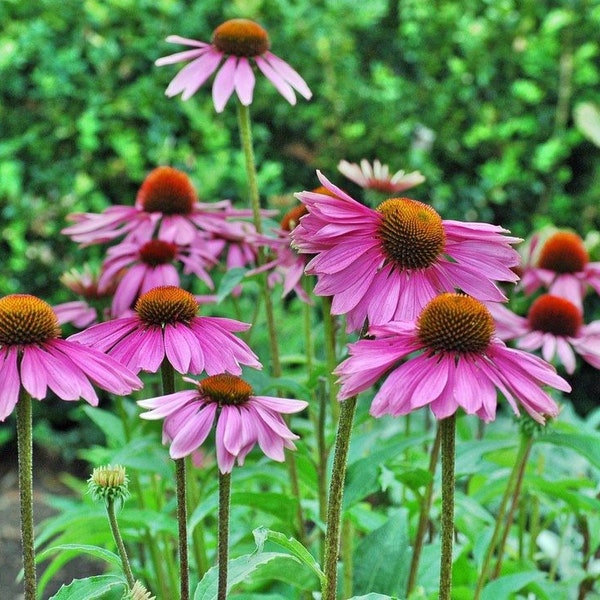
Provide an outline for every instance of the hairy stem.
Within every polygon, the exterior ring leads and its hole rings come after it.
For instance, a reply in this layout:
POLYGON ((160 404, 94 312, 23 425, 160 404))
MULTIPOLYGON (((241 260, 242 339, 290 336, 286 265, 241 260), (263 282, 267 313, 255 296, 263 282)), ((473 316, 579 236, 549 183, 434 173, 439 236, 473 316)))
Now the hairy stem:
POLYGON ((231 479, 231 473, 219 473, 219 497, 218 520, 218 589, 217 600, 227 600, 228 559, 229 527, 230 503, 231 479))
POLYGON ((34 543, 33 500, 33 459, 32 436, 32 402, 29 394, 22 390, 16 409, 17 440, 18 446, 18 460, 22 546, 24 577, 24 600, 35 600, 37 583, 36 578, 34 543))

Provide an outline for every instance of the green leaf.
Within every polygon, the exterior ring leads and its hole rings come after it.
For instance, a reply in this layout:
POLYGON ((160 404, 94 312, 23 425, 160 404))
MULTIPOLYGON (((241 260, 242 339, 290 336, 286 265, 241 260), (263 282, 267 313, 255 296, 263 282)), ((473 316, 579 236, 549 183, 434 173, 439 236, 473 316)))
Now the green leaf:
POLYGON ((105 410, 85 405, 82 410, 99 428, 105 434, 108 444, 112 447, 121 447, 127 442, 122 420, 115 415, 105 410))
POLYGON ((237 267, 229 270, 222 276, 217 293, 217 303, 221 303, 244 278, 246 273, 246 269, 241 267, 237 267))
POLYGON ((522 588, 531 583, 543 581, 545 577, 544 573, 537 571, 525 572, 504 576, 487 584, 483 590, 480 600, 509 600, 511 595, 521 590, 522 588))
POLYGON ((264 527, 260 527, 252 531, 257 547, 257 552, 261 552, 266 541, 272 542, 290 552, 302 563, 309 567, 317 576, 322 584, 325 580, 325 576, 316 560, 304 546, 297 540, 290 537, 286 537, 283 533, 270 530, 264 527))
POLYGON ((83 544, 63 544, 45 549, 36 556, 36 560, 42 561, 49 557, 53 554, 61 552, 70 551, 68 554, 73 554, 73 558, 82 553, 87 554, 93 557, 106 562, 114 566, 120 570, 122 566, 121 561, 118 555, 104 548, 96 546, 83 544))
POLYGON ((63 585, 56 594, 51 597, 50 600, 83 600, 81 599, 92 600, 96 599, 103 600, 117 600, 121 598, 126 588, 126 582, 120 577, 112 575, 101 575, 83 579, 76 579, 66 586, 63 585))
POLYGON ((291 522, 296 513, 297 505, 297 499, 283 494, 266 492, 262 493, 254 492, 238 492, 232 494, 231 501, 233 506, 249 506, 255 509, 272 515, 284 522, 291 522))
POLYGON ((537 443, 546 443, 569 448, 573 450, 588 460, 595 467, 600 468, 600 453, 597 451, 600 444, 600 435, 595 433, 577 433, 549 432, 538 439, 537 443))
POLYGON ((365 536, 355 549, 354 590, 359 593, 369 593, 375 590, 381 594, 399 595, 405 593, 411 556, 410 542, 408 532, 408 510, 402 509, 392 515, 384 525, 365 536))
MULTIPOLYGON (((234 586, 246 581, 255 573, 260 571, 261 567, 275 561, 280 562, 280 569, 290 569, 289 560, 295 563, 300 562, 289 554, 271 552, 246 555, 229 561, 228 566, 228 594, 234 586)), ((216 600, 218 589, 218 567, 212 567, 204 576, 196 588, 194 595, 194 600, 216 600)))
POLYGON ((359 596, 354 596, 348 600, 399 600, 399 598, 394 596, 390 596, 377 593, 370 593, 365 595, 359 596))

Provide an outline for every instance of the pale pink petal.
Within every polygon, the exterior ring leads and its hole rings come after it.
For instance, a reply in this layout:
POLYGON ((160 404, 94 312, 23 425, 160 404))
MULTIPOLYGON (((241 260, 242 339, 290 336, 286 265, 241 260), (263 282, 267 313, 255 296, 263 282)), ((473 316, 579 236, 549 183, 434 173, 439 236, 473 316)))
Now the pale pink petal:
POLYGON ((234 83, 236 92, 242 104, 246 106, 251 105, 253 98, 253 92, 255 84, 255 77, 251 65, 246 57, 240 57, 234 76, 234 83))
POLYGON ((267 60, 260 56, 256 56, 255 61, 260 70, 265 76, 274 86, 277 90, 290 104, 295 105, 296 103, 296 98, 293 89, 285 80, 279 72, 275 70, 267 60))
POLYGON ((198 398, 198 392, 195 390, 185 390, 183 391, 156 397, 149 399, 137 401, 137 404, 143 408, 152 410, 140 414, 140 418, 151 420, 164 418, 179 410, 185 406, 198 398))
POLYGON ((190 454, 200 446, 204 442, 211 430, 216 413, 217 407, 216 403, 207 403, 191 418, 187 422, 184 426, 172 435, 172 442, 170 448, 170 456, 175 459, 181 458, 190 454))
POLYGON ((217 112, 222 112, 227 102, 234 91, 235 83, 235 73, 238 60, 237 56, 229 56, 225 61, 219 70, 216 76, 213 84, 212 93, 214 105, 217 112))
POLYGON ((300 93, 305 99, 310 100, 313 95, 305 81, 289 64, 270 52, 266 52, 263 57, 270 65, 275 70, 282 76, 284 80, 300 93))
POLYGON ((185 343, 185 338, 179 335, 180 331, 187 329, 187 325, 180 323, 167 324, 164 329, 164 336, 165 354, 170 363, 178 372, 183 374, 188 373, 192 356, 193 349, 185 343))

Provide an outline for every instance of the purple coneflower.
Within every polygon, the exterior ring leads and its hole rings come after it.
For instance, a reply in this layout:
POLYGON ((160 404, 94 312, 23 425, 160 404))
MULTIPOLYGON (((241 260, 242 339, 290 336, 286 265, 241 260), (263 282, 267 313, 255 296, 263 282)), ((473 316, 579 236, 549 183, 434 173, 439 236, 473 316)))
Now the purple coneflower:
POLYGON ((194 452, 207 438, 216 419, 215 445, 219 470, 223 473, 231 472, 235 462, 242 466, 248 453, 258 443, 263 452, 270 458, 280 462, 284 460, 284 448, 295 449, 293 441, 299 438, 289 430, 281 415, 299 412, 308 406, 306 401, 254 395, 252 387, 239 377, 224 373, 208 377, 200 381, 183 378, 187 381, 196 385, 197 388, 137 402, 144 408, 152 410, 140 416, 146 419, 165 419, 163 426, 163 443, 170 442, 170 456, 176 460, 194 452))
POLYGON ((95 349, 89 348, 71 340, 60 339, 61 332, 57 318, 51 306, 37 297, 24 294, 14 294, 0 299, 0 398, 0 422, 10 415, 18 401, 21 387, 33 398, 43 401, 51 390, 61 399, 70 401, 82 398, 95 407, 98 403, 98 397, 92 385, 119 395, 124 395, 142 387, 142 381, 128 369, 112 358, 95 349))
POLYGON ((86 245, 104 243, 125 235, 127 239, 150 240, 156 231, 159 239, 183 245, 193 243, 199 236, 204 239, 208 233, 227 231, 228 227, 227 221, 229 217, 249 216, 252 211, 232 209, 229 200, 211 203, 200 203, 193 185, 186 173, 172 167, 162 166, 150 172, 138 190, 135 206, 118 205, 109 207, 101 213, 73 213, 67 218, 75 223, 61 231, 77 242, 86 245))
POLYGON ((358 164, 349 162, 345 160, 340 161, 338 165, 338 170, 349 179, 364 189, 370 189, 389 194, 396 194, 405 190, 416 186, 425 181, 425 177, 418 171, 407 173, 402 169, 391 175, 387 164, 383 164, 377 159, 375 159, 372 166, 365 158, 358 164))
POLYGON ((258 268, 250 271, 246 275, 268 271, 268 287, 273 287, 278 283, 282 282, 283 286, 282 297, 286 297, 293 292, 297 295, 299 299, 308 304, 312 304, 312 301, 302 286, 302 280, 307 260, 306 255, 299 255, 291 245, 291 231, 296 227, 301 216, 308 214, 305 205, 301 204, 285 214, 278 229, 274 230, 276 237, 270 237, 258 234, 255 239, 256 243, 269 249, 276 256, 258 268))
POLYGON ((504 340, 515 340, 518 348, 528 351, 541 350, 542 357, 550 363, 557 356, 568 374, 572 374, 576 366, 575 353, 579 354, 584 360, 594 367, 600 369, 600 321, 593 321, 585 326, 580 308, 565 298, 549 294, 545 294, 538 297, 532 304, 526 317, 519 316, 503 306, 490 303, 488 307, 496 322, 498 336, 504 340))
POLYGON ((459 408, 488 422, 495 418, 497 389, 505 396, 515 413, 519 414, 518 401, 535 420, 543 423, 546 416, 557 416, 558 406, 541 386, 545 384, 567 392, 571 390, 569 384, 558 375, 553 367, 538 357, 522 351, 508 348, 494 333, 494 320, 484 304, 464 294, 444 293, 431 300, 421 312, 416 322, 396 321, 368 329, 373 339, 364 339, 350 345, 350 357, 335 369, 341 381, 340 399, 346 399, 368 388, 387 373, 387 377, 373 400, 370 413, 377 418, 385 414, 399 416, 428 405, 439 420, 454 414, 459 408))
POLYGON ((529 294, 544 286, 551 294, 566 298, 581 309, 583 299, 587 293, 588 285, 600 294, 600 262, 590 262, 588 252, 580 236, 570 231, 558 231, 546 239, 538 252, 538 246, 540 242, 539 236, 534 236, 530 244, 528 264, 524 265, 522 280, 523 289, 529 294))
POLYGON ((198 302, 192 294, 180 288, 172 286, 162 286, 153 289, 140 296, 135 305, 135 315, 97 324, 69 338, 107 353, 135 372, 143 371, 156 372, 166 357, 175 370, 181 373, 198 374, 205 370, 209 375, 225 372, 241 374, 240 364, 261 368, 258 358, 243 341, 234 336, 233 332, 246 331, 251 325, 227 318, 197 316, 198 302))
POLYGON ((303 253, 316 255, 308 264, 305 272, 319 276, 314 292, 323 296, 333 296, 332 314, 347 314, 348 331, 360 329, 367 318, 371 325, 384 324, 393 320, 413 320, 426 303, 441 292, 460 290, 481 300, 502 301, 507 299, 493 281, 517 282, 518 276, 510 269, 520 263, 519 255, 510 245, 520 240, 506 235, 506 229, 483 223, 467 223, 445 220, 429 205, 406 198, 394 198, 384 201, 375 209, 366 207, 332 184, 318 171, 319 179, 331 195, 304 191, 297 196, 307 206, 309 214, 301 218, 292 235, 294 245, 303 253))
POLYGON ((100 290, 105 287, 114 288, 114 281, 118 280, 112 303, 111 311, 112 317, 118 317, 129 311, 139 296, 152 289, 161 286, 180 286, 180 274, 174 263, 182 263, 184 273, 193 273, 211 289, 215 287, 206 269, 215 265, 218 259, 211 252, 209 244, 198 244, 183 246, 159 239, 147 241, 125 241, 108 249, 106 259, 103 264, 99 284, 100 290))
POLYGON ((212 88, 213 100, 217 112, 222 112, 228 100, 235 91, 241 103, 246 106, 252 104, 255 78, 252 66, 252 61, 284 98, 292 105, 296 104, 295 90, 308 100, 312 94, 303 78, 287 63, 269 51, 270 43, 267 32, 255 22, 247 19, 232 19, 221 24, 214 30, 211 44, 174 35, 167 37, 166 41, 190 46, 194 49, 181 52, 158 59, 155 65, 162 66, 188 60, 192 61, 181 70, 170 83, 165 93, 170 97, 182 93, 182 99, 187 100, 202 86, 213 73, 217 72, 212 88))

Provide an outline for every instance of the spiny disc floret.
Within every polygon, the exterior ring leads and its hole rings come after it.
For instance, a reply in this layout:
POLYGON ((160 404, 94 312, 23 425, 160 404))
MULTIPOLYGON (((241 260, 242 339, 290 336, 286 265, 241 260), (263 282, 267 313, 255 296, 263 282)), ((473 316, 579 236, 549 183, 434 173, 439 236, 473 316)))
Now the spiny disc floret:
POLYGON ((57 318, 50 305, 35 296, 24 294, 13 294, 0 299, 0 346, 9 345, 23 345, 41 343, 59 337, 61 333, 57 318))
POLYGON ((538 265, 539 267, 553 271, 557 273, 576 273, 582 271, 589 262, 589 256, 582 239, 577 234, 567 231, 562 231, 554 234, 546 241, 541 250, 538 265))
POLYGON ((494 321, 488 309, 481 302, 467 295, 455 293, 446 293, 438 296, 429 302, 420 314, 417 323, 418 335, 421 342, 429 349, 434 352, 477 353, 481 353, 485 351, 491 340, 495 330, 494 321))
POLYGON ((270 43, 268 35, 265 29, 252 20, 244 19, 231 19, 221 24, 213 31, 212 42, 215 47, 226 54, 242 57, 253 57, 261 55, 268 51, 270 47, 270 43))
POLYGON ((548 294, 544 294, 536 299, 531 306, 528 315, 528 319, 530 326, 534 330, 552 334, 558 336, 571 337, 575 337, 583 323, 582 314, 578 307, 568 300, 558 296, 548 294))
POLYGON ((152 213, 156 212, 165 215, 187 215, 191 213, 197 200, 197 196, 193 186, 187 174, 172 167, 157 167, 146 178, 139 189, 137 199, 145 212, 152 213))
POLYGON ((378 234, 386 259, 399 270, 424 269, 433 265, 445 247, 445 233, 442 220, 436 211, 430 206, 420 202, 406 198, 392 198, 379 205, 376 210, 382 215, 378 230, 378 234))
POLYGON ((174 286, 159 286, 143 294, 137 301, 135 305, 135 309, 141 320, 150 325, 162 325, 180 322, 188 324, 196 315, 199 306, 197 301, 193 295, 185 290, 174 286))
POLYGON ((226 373, 210 376, 198 383, 198 387, 203 396, 210 398, 213 402, 217 402, 220 406, 227 405, 243 405, 248 401, 253 392, 252 388, 249 384, 239 377, 226 373))

